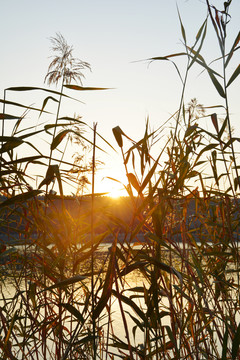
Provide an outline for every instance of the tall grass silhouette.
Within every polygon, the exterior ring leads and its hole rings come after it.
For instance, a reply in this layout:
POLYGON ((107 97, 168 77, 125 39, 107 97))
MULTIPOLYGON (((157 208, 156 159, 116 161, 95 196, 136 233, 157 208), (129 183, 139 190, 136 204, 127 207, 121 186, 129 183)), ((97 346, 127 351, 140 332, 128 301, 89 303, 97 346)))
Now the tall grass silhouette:
POLYGON ((89 126, 79 118, 61 117, 61 105, 65 98, 75 101, 68 93, 80 94, 84 91, 105 90, 71 83, 82 79, 83 69, 90 69, 90 64, 74 59, 71 48, 61 34, 52 39, 53 50, 60 51, 50 65, 46 80, 60 85, 60 91, 36 87, 12 87, 4 90, 3 104, 1 146, 1 241, 0 254, 1 297, 0 304, 0 358, 5 359, 175 359, 239 359, 239 297, 239 175, 235 144, 240 139, 233 136, 229 105, 228 90, 240 73, 239 66, 228 76, 226 71, 239 48, 240 32, 231 45, 227 44, 227 34, 230 17, 231 1, 224 2, 222 11, 205 1, 209 14, 198 31, 193 46, 188 45, 184 25, 179 14, 183 51, 147 59, 151 62, 171 61, 177 70, 182 86, 178 109, 165 124, 173 123, 164 143, 162 136, 163 125, 153 131, 148 120, 142 139, 136 141, 118 126, 112 130, 122 156, 128 184, 123 184, 128 193, 118 214, 116 203, 95 193, 96 151, 106 150, 99 147, 96 139, 104 140, 107 149, 112 145, 97 132, 97 125, 89 126), (218 118, 218 104, 206 107, 193 98, 186 102, 185 95, 190 71, 197 66, 209 75, 210 82, 224 103, 221 108, 225 113, 223 121, 218 118), (72 164, 64 160, 64 154, 71 143, 71 136, 77 137, 80 145, 89 144, 92 148, 92 158, 87 169, 76 162, 72 164), (69 200, 64 194, 63 181, 76 181, 87 170, 92 172, 92 193, 69 200), (19 129, 26 113, 37 113, 40 117, 48 112, 49 101, 57 104, 53 123, 19 129), (221 56, 208 64, 201 53, 210 24, 214 29, 221 56), (19 102, 8 100, 8 93, 39 91, 44 96, 41 107, 27 106, 19 102), (37 165, 43 169, 45 174, 34 190, 31 180, 30 165, 37 165), (34 138, 39 134, 45 134, 50 140, 47 152, 35 147, 34 138), (209 131, 199 124, 202 117, 211 120, 214 132, 209 131), (181 74, 177 61, 179 57, 186 57, 186 70, 181 74), (29 146, 35 153, 31 156, 21 156, 21 146, 29 146), (23 111, 22 116, 7 113, 8 105, 23 111), (56 178, 60 196, 56 196, 49 186, 56 178), (7 121, 15 123, 11 136, 5 134, 7 121), (222 73, 213 68, 216 61, 222 61, 222 73), (92 139, 82 134, 85 128, 90 128, 92 139), (128 280, 131 274, 138 280, 135 285, 128 280), (122 331, 116 323, 116 307, 122 331), (62 166, 69 166, 68 176, 62 166), (75 201, 74 212, 69 204, 75 201))

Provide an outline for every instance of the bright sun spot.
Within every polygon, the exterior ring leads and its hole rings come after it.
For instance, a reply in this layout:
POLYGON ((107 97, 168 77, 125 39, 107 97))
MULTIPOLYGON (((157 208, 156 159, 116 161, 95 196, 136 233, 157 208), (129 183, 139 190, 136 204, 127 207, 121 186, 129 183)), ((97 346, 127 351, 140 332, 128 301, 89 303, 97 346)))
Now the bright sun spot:
POLYGON ((121 173, 116 175, 116 177, 112 178, 104 177, 97 179, 96 184, 96 192, 98 193, 102 193, 109 197, 114 198, 116 199, 120 197, 124 197, 128 196, 128 194, 123 184, 127 181, 121 173), (114 179, 116 178, 117 180, 114 179))
POLYGON ((117 182, 111 181, 109 181, 106 191, 107 192, 107 196, 114 198, 118 198, 122 196, 128 196, 127 192, 124 187, 123 184, 117 182))
POLYGON ((123 196, 124 191, 120 189, 113 189, 108 193, 108 197, 109 196, 113 198, 117 198, 123 196))

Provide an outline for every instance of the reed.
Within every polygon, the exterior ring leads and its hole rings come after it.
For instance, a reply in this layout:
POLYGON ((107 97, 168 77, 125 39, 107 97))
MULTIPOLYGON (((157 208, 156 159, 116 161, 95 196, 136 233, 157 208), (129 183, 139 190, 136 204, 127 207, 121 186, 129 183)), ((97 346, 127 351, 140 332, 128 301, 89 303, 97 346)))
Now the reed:
MULTIPOLYGON (((208 15, 198 31, 193 46, 188 44, 184 25, 179 14, 183 48, 182 52, 152 58, 148 61, 172 61, 182 82, 182 91, 179 95, 179 107, 172 117, 157 129, 152 131, 148 120, 143 138, 135 142, 118 126, 112 130, 121 153, 128 182, 125 186, 129 196, 123 200, 125 216, 116 213, 110 200, 95 194, 95 150, 102 151, 95 142, 99 135, 94 124, 93 129, 78 118, 60 118, 61 105, 70 90, 79 95, 79 91, 105 90, 101 88, 87 88, 70 82, 81 80, 83 68, 90 68, 89 63, 79 62, 72 56, 72 49, 59 33, 52 39, 54 49, 63 51, 51 64, 46 79, 56 83, 61 82, 60 91, 36 87, 14 87, 4 90, 2 121, 0 178, 2 199, 0 206, 2 235, 12 247, 1 243, 0 254, 1 297, 0 304, 0 359, 62 359, 165 359, 236 359, 240 357, 239 290, 239 178, 235 142, 240 140, 232 134, 228 89, 240 73, 239 67, 228 77, 226 70, 239 47, 240 32, 231 46, 227 45, 227 33, 230 17, 231 1, 224 2, 222 11, 212 7, 207 0, 208 15), (78 137, 80 145, 92 145, 92 161, 86 169, 92 172, 92 194, 75 198, 75 214, 70 209, 63 190, 65 181, 77 182, 83 168, 80 163, 69 163, 63 159, 67 148, 71 143, 71 136, 78 137), (197 66, 207 72, 219 97, 224 100, 224 121, 220 122, 215 105, 205 107, 193 99, 187 102, 185 96, 190 71, 197 66), (201 52, 207 37, 209 23, 214 28, 221 55, 217 60, 222 62, 222 74, 213 68, 214 60, 208 65, 201 52), (55 102, 57 107, 53 122, 21 129, 26 111, 40 115, 47 114, 49 101, 55 102), (31 92, 36 90, 47 96, 39 107, 27 106, 7 99, 8 93, 31 92), (37 165, 46 170, 46 174, 34 190, 31 186, 29 165, 37 165), (44 134, 50 141, 48 152, 44 153, 35 147, 33 139, 39 134, 44 134), (215 132, 210 132, 198 124, 202 118, 209 118, 215 132), (25 112, 20 116, 6 113, 9 104, 25 112), (49 185, 57 178, 60 197, 49 191, 49 185), (162 129, 170 121, 175 123, 163 142, 162 129), (180 57, 186 57, 186 69, 181 73, 176 60, 180 57), (24 145, 34 150, 34 155, 25 157, 20 154, 24 145), (123 336, 119 332, 115 316, 116 307, 122 323, 123 336), (7 121, 14 121, 12 134, 5 134, 7 121), (93 133, 93 141, 82 135, 85 127, 93 133), (129 278, 137 273, 138 283, 129 285, 129 278), (112 241, 104 251, 99 250, 110 236, 112 241), (68 174, 62 169, 63 165, 69 168, 68 174), (59 62, 62 55, 68 63, 59 62)), ((108 148, 110 143, 101 137, 108 148)))

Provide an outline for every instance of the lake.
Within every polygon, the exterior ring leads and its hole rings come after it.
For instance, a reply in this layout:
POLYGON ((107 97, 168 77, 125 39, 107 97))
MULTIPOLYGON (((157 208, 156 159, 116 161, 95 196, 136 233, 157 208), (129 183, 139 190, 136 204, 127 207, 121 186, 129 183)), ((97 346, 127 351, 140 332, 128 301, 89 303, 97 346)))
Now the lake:
MULTIPOLYGON (((78 311, 76 314, 69 306, 65 308, 62 314, 62 330, 68 340, 72 338, 74 345, 83 349, 81 359, 91 359, 91 348, 89 344, 90 340, 87 328, 90 324, 91 308, 91 298, 88 298, 87 293, 91 287, 91 278, 87 277, 83 280, 61 288, 57 287, 48 292, 42 291, 41 277, 35 273, 35 280, 31 282, 31 274, 20 265, 14 278, 8 276, 2 284, 1 313, 4 319, 8 314, 15 322, 12 328, 11 347, 17 359, 43 359, 43 331, 42 327, 47 313, 47 326, 48 336, 46 342, 46 360, 55 359, 55 354, 59 349, 58 345, 59 329, 56 322, 59 312, 59 295, 63 304, 74 304, 78 311), (24 343, 24 354, 20 345, 24 336, 28 340, 28 344, 24 343), (82 326, 79 313, 83 315, 87 325, 82 326), (48 301, 47 311, 44 307, 44 300, 48 301), (28 330, 28 334, 24 334, 24 325, 28 330), (86 301, 90 304, 85 309, 86 301), (24 279, 27 273, 28 280, 24 279)), ((233 321, 239 323, 239 310, 233 308, 237 294, 232 286, 232 303, 229 296, 226 300, 222 294, 216 303, 215 292, 216 282, 210 272, 205 279, 199 268, 195 258, 195 268, 199 277, 192 273, 192 284, 184 278, 180 281, 178 277, 173 273, 168 274, 168 281, 163 270, 159 279, 158 309, 161 318, 159 330, 164 334, 173 328, 171 313, 178 317, 176 321, 187 321, 192 313, 194 321, 193 325, 194 332, 198 333, 206 322, 206 328, 202 329, 202 333, 209 339, 209 323, 213 332, 219 328, 224 335, 223 314, 231 315, 233 321), (201 310, 201 317, 196 313, 192 312, 192 308, 201 310)), ((153 325, 148 334, 145 327, 141 331, 142 322, 140 310, 145 314, 150 305, 148 297, 152 290, 149 279, 154 280, 153 267, 146 266, 147 278, 137 268, 118 279, 118 283, 113 282, 113 290, 121 295, 120 301, 115 295, 108 300, 109 312, 103 310, 96 326, 100 341, 98 349, 102 359, 110 360, 113 352, 115 360, 121 358, 119 350, 111 346, 113 336, 124 353, 129 353, 126 347, 127 336, 132 347, 140 350, 144 348, 147 336, 151 335, 154 341, 154 319, 149 318, 153 325), (135 310, 128 301, 133 301, 137 306, 135 310), (125 326, 121 310, 121 305, 124 312, 125 326), (136 326, 138 320, 140 326, 136 326)), ((188 274, 188 266, 192 262, 190 250, 181 243, 177 243, 174 251, 162 250, 162 262, 169 263, 182 273, 188 274), (184 266, 180 256, 184 256, 185 261, 184 266), (175 253, 179 250, 179 256, 175 253)), ((94 277, 97 289, 107 265, 102 265, 111 248, 110 244, 101 244, 95 258, 96 269, 101 270, 94 277)), ((209 351, 221 353, 222 342, 218 335, 213 343, 204 345, 209 351)), ((231 272, 231 267, 227 269, 229 285, 239 282, 238 272, 231 272)), ((141 250, 143 245, 135 244, 132 256, 136 256, 141 250)), ((174 351, 170 347, 163 358, 170 359, 174 351)), ((95 298, 96 306, 102 297, 102 291, 98 291, 95 298)), ((80 274, 85 275, 90 267, 85 263, 80 274)), ((62 355, 67 348, 64 342, 61 346, 62 355)), ((70 351, 70 359, 74 359, 74 352, 70 351)), ((189 338, 189 343, 194 348, 193 340, 189 338)), ((178 337, 178 347, 181 348, 181 341, 178 337)), ((210 253, 209 257, 210 261, 214 256, 210 253)), ((3 326, 0 335, 4 336, 3 326)), ((121 272, 121 261, 119 261, 119 269, 121 272)), ((176 332, 179 326, 176 322, 176 332)), ((212 244, 208 244, 210 251, 212 244)), ((151 359, 158 359, 152 355, 151 359)), ((193 331, 189 328, 189 334, 193 331)), ((170 342, 165 345, 170 346, 170 342)))

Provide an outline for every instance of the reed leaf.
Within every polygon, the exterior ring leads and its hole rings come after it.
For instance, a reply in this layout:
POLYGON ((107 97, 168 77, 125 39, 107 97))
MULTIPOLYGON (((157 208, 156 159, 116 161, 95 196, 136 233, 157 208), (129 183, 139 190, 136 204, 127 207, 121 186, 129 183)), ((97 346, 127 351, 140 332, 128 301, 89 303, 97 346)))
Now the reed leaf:
MULTIPOLYGON (((88 143, 93 146, 93 143, 89 140, 83 136, 78 132, 75 131, 71 129, 64 129, 64 130, 59 133, 59 134, 55 136, 52 142, 51 147, 52 150, 56 149, 57 147, 62 141, 68 133, 72 133, 76 135, 78 137, 82 139, 88 143)), ((96 148, 105 153, 107 152, 100 147, 96 145, 95 146, 96 148)), ((58 124, 57 123, 54 127, 58 126, 58 124)))
POLYGON ((72 277, 71 278, 65 279, 61 281, 57 282, 54 284, 40 291, 40 293, 44 292, 45 291, 52 290, 58 288, 56 289, 65 288, 67 286, 74 284, 78 282, 81 282, 86 279, 86 276, 80 275, 76 275, 72 277))
POLYGON ((215 76, 213 72, 209 67, 208 69, 208 73, 211 79, 213 84, 217 90, 220 96, 224 98, 226 98, 226 95, 224 90, 222 86, 219 82, 215 76))
POLYGON ((227 356, 228 344, 228 337, 229 333, 227 324, 226 323, 226 328, 223 339, 222 351, 222 355, 221 360, 227 360, 227 356))
POLYGON ((145 328, 146 324, 141 323, 137 318, 130 313, 131 312, 126 311, 126 312, 130 317, 132 320, 136 325, 137 326, 133 328, 136 329, 136 328, 140 329, 143 333, 145 330, 145 328))
POLYGON ((85 87, 77 85, 71 84, 66 84, 63 86, 69 89, 80 91, 88 91, 105 90, 109 90, 110 88, 94 87, 85 87))
POLYGON ((217 114, 215 113, 213 114, 211 114, 211 119, 214 126, 216 130, 217 134, 219 134, 219 129, 218 125, 217 114))
POLYGON ((231 145, 236 141, 240 142, 240 138, 232 137, 234 138, 232 138, 229 140, 228 141, 224 146, 223 149, 224 150, 231 145))
POLYGON ((63 128, 61 127, 72 125, 68 123, 62 123, 60 124, 48 124, 44 126, 44 130, 49 134, 51 135, 51 134, 48 130, 56 128, 60 128, 58 127, 63 128))
POLYGON ((153 57, 148 59, 149 61, 162 60, 168 60, 169 58, 181 56, 185 56, 188 54, 185 52, 181 52, 179 53, 171 54, 164 56, 153 57))
POLYGON ((15 116, 8 114, 0 113, 0 119, 7 120, 14 120, 19 119, 19 116, 15 116))
MULTIPOLYGON (((61 177, 59 167, 58 165, 52 165, 54 168, 54 172, 56 176, 58 182, 59 190, 61 196, 63 199, 64 193, 63 195, 63 190, 61 177)), ((63 204, 64 206, 64 201, 63 204)))
POLYGON ((155 258, 151 258, 149 255, 145 254, 142 253, 141 256, 143 259, 148 261, 149 263, 154 265, 161 270, 165 271, 170 274, 174 274, 180 281, 181 285, 183 283, 183 279, 181 273, 174 268, 175 267, 170 266, 167 264, 160 261, 155 258))
POLYGON ((51 96, 48 97, 44 99, 40 114, 39 116, 41 116, 41 115, 47 104, 49 100, 51 100, 58 103, 58 100, 57 100, 51 96))
POLYGON ((72 130, 68 129, 66 129, 62 131, 53 139, 51 146, 51 150, 53 150, 57 148, 57 147, 62 141, 68 133, 72 132, 72 130))
POLYGON ((150 181, 153 176, 154 172, 155 174, 156 168, 158 165, 159 160, 161 156, 161 154, 160 154, 152 167, 149 171, 142 183, 139 190, 139 193, 143 193, 142 192, 150 181))
POLYGON ((185 44, 185 46, 187 42, 186 38, 186 34, 185 29, 183 25, 179 11, 179 9, 177 8, 179 20, 180 21, 181 29, 182 36, 185 44))
POLYGON ((23 143, 23 140, 21 138, 13 137, 0 136, 0 141, 7 141, 1 146, 0 153, 2 153, 10 151, 19 146, 23 143))
POLYGON ((129 306, 140 318, 145 324, 147 320, 145 315, 143 311, 138 307, 136 303, 126 296, 117 292, 116 290, 112 290, 112 294, 117 298, 120 298, 122 302, 129 306))
POLYGON ((200 52, 202 48, 207 32, 207 20, 205 20, 198 33, 196 37, 196 42, 192 48, 191 51, 193 51, 193 49, 196 45, 201 35, 201 34, 203 30, 203 33, 200 45, 199 46, 193 57, 191 62, 188 67, 189 70, 193 64, 194 64, 196 59, 200 57, 201 58, 200 52))
POLYGON ((98 318, 101 313, 106 306, 112 292, 112 288, 115 272, 116 251, 117 245, 117 237, 116 235, 111 249, 111 250, 109 262, 105 278, 105 280, 101 297, 93 311, 93 317, 94 319, 98 318))
POLYGON ((43 191, 39 190, 30 190, 30 191, 20 194, 19 194, 8 199, 0 203, 0 208, 2 208, 8 206, 22 204, 28 200, 37 196, 43 191))
POLYGON ((75 307, 69 303, 61 303, 61 307, 62 306, 67 310, 82 324, 86 323, 85 322, 85 320, 83 316, 80 312, 81 311, 78 311, 76 307, 75 307))
POLYGON ((26 91, 30 91, 39 90, 53 94, 61 96, 77 101, 81 103, 83 103, 83 102, 77 99, 71 97, 61 92, 49 89, 38 87, 31 87, 22 86, 18 87, 11 87, 4 90, 11 91, 15 91, 19 92, 26 91))
POLYGON ((189 126, 187 129, 185 133, 185 137, 189 137, 192 133, 196 131, 198 127, 198 125, 194 124, 196 125, 189 126))
POLYGON ((25 105, 18 103, 6 100, 0 99, 0 103, 2 103, 6 105, 10 105, 23 108, 27 109, 41 112, 41 111, 47 114, 52 114, 49 112, 44 110, 42 111, 41 109, 30 106, 25 105))
POLYGON ((227 59, 225 63, 225 67, 227 67, 229 63, 229 62, 231 59, 235 50, 240 49, 238 48, 240 47, 236 48, 240 40, 240 31, 239 31, 236 38, 230 51, 228 55, 227 59))
POLYGON ((122 137, 123 133, 120 127, 118 126, 112 129, 112 130, 115 138, 117 142, 119 147, 122 148, 123 146, 123 142, 122 137))
POLYGON ((196 36, 196 41, 194 45, 195 47, 195 45, 199 40, 202 34, 203 31, 204 33, 203 37, 204 39, 206 35, 205 34, 207 27, 207 18, 203 23, 198 31, 197 35, 196 36))
POLYGON ((239 349, 240 343, 240 322, 234 335, 234 336, 232 344, 232 360, 235 360, 237 357, 239 349))
POLYGON ((140 192, 140 186, 138 181, 136 177, 133 173, 128 173, 127 176, 129 182, 135 189, 135 191, 136 189, 139 194, 140 192))
POLYGON ((39 190, 42 186, 46 185, 48 186, 54 179, 56 174, 55 173, 55 169, 56 169, 55 165, 49 165, 48 169, 47 170, 45 178, 43 179, 38 188, 39 190))
POLYGON ((210 150, 215 149, 217 148, 218 144, 219 143, 212 143, 214 144, 210 144, 206 146, 202 149, 201 150, 199 153, 197 158, 200 158, 203 153, 210 150))
MULTIPOLYGON (((146 266, 147 266, 148 263, 147 262, 143 262, 137 261, 132 264, 128 265, 128 264, 122 269, 119 275, 121 277, 125 276, 130 273, 134 271, 134 270, 138 270, 146 266)), ((133 290, 136 291, 136 289, 133 290)))
POLYGON ((227 87, 237 78, 240 73, 240 64, 239 64, 233 73, 229 80, 227 84, 227 87))
POLYGON ((219 135, 219 138, 220 140, 227 126, 228 120, 227 122, 227 117, 226 117, 222 125, 218 135, 219 135))
POLYGON ((11 320, 9 328, 4 341, 5 345, 6 347, 8 343, 13 330, 14 326, 15 323, 18 318, 18 311, 15 311, 15 312, 11 320))

